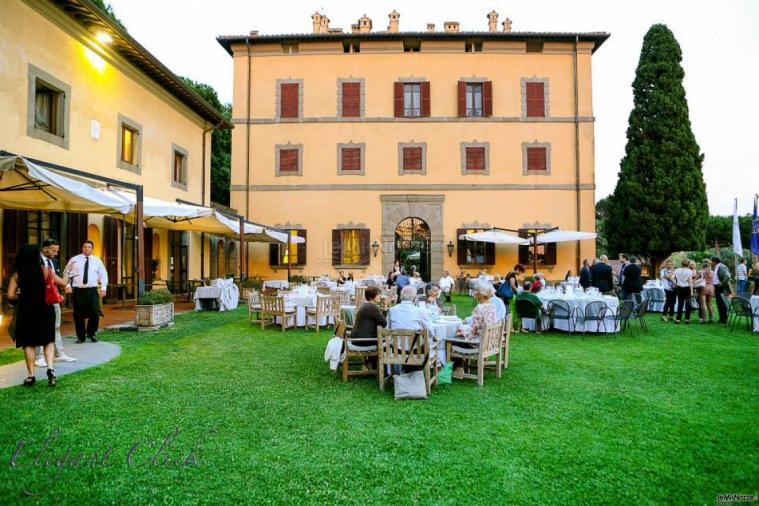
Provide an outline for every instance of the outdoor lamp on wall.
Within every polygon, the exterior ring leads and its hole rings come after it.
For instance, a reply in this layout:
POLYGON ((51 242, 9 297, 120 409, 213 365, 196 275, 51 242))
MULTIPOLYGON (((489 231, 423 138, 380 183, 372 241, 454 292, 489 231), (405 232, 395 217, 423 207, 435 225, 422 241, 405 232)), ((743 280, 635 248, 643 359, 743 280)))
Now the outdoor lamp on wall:
POLYGON ((453 242, 449 240, 449 242, 447 245, 447 250, 450 258, 452 255, 454 250, 454 246, 453 242))
POLYGON ((372 244, 371 247, 373 254, 374 257, 376 257, 378 253, 379 247, 380 247, 379 243, 375 240, 372 244))

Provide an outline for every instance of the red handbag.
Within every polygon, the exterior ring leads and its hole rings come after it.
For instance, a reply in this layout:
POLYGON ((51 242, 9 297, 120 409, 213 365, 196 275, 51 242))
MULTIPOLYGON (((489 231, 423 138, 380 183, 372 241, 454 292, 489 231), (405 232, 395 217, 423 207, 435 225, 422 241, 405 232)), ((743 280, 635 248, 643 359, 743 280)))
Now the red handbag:
POLYGON ((43 271, 45 282, 45 304, 57 304, 63 302, 64 298, 60 293, 55 285, 52 275, 47 275, 47 271, 43 267, 43 271))

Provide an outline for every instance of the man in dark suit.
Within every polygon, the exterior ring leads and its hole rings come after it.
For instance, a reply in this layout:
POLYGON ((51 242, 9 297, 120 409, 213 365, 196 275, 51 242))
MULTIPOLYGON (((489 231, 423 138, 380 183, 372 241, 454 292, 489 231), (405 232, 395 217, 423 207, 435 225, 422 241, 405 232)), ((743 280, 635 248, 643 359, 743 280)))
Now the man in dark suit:
POLYGON ((612 293, 614 288, 612 268, 608 263, 608 258, 605 254, 600 257, 600 262, 594 266, 591 272, 591 285, 603 293, 612 293))
POLYGON ((579 284, 584 288, 582 289, 587 289, 591 284, 591 270, 589 264, 589 260, 584 258, 583 264, 580 270, 579 277, 579 284))
MULTIPOLYGON (((46 238, 43 242, 41 248, 41 261, 42 267, 50 270, 60 277, 61 273, 57 256, 60 248, 59 243, 56 239, 50 238, 46 238)), ((60 330, 61 322, 61 306, 57 303, 53 305, 55 312, 55 361, 74 362, 76 359, 65 354, 60 330)), ((35 365, 38 367, 48 367, 53 368, 52 364, 48 365, 44 357, 42 347, 37 347, 35 365)))
POLYGON ((635 257, 632 257, 624 269, 624 277, 622 283, 621 290, 622 300, 625 300, 629 298, 635 293, 640 293, 642 290, 641 269, 635 257))

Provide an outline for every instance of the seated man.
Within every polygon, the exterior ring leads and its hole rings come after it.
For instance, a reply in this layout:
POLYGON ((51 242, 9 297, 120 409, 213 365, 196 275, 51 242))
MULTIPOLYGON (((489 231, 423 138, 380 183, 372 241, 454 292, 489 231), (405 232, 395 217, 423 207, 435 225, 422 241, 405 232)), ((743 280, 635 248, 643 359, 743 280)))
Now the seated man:
POLYGON ((540 310, 541 316, 545 316, 545 311, 543 308, 541 299, 532 291, 532 287, 529 282, 525 282, 524 287, 524 291, 518 293, 515 298, 516 301, 523 300, 529 300, 535 304, 540 310))
POLYGON ((448 271, 444 271, 443 275, 439 281, 439 285, 446 302, 451 302, 451 294, 454 288, 455 284, 454 278, 450 275, 448 271))
POLYGON ((400 303, 390 308, 388 315, 388 328, 393 329, 421 330, 430 328, 430 322, 427 312, 423 309, 413 304, 416 298, 416 289, 410 286, 406 286, 401 290, 400 299, 400 303))
POLYGON ((501 298, 496 295, 492 296, 489 301, 495 308, 496 316, 498 321, 505 321, 509 313, 509 307, 505 304, 501 298))

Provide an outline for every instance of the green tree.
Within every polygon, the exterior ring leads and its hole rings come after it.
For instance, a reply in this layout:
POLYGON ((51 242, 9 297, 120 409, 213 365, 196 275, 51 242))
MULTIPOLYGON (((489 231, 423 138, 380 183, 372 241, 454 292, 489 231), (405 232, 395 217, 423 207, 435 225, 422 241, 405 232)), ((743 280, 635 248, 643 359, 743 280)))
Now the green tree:
MULTIPOLYGON (((715 241, 719 243, 720 248, 731 248, 733 239, 733 215, 723 216, 715 215, 708 217, 706 228, 706 247, 714 247, 715 241)), ((739 228, 741 237, 742 245, 745 249, 750 248, 752 215, 739 216, 739 228)))
POLYGON ((596 217, 596 230, 597 234, 596 243, 596 257, 604 254, 610 255, 614 252, 609 251, 607 238, 606 235, 606 229, 608 218, 608 209, 610 196, 607 196, 596 203, 596 217))
MULTIPOLYGON (((230 202, 229 196, 230 186, 231 148, 231 132, 227 129, 215 129, 212 135, 211 166, 211 201, 228 206, 230 202)), ((221 103, 214 88, 207 84, 199 83, 184 77, 180 77, 184 82, 228 120, 231 118, 231 105, 221 103)))
POLYGON ((684 75, 681 49, 673 34, 665 24, 655 24, 645 35, 633 85, 634 107, 629 118, 625 155, 622 160, 617 185, 609 203, 605 233, 609 248, 613 252, 632 252, 648 257, 655 271, 657 264, 672 251, 699 249, 704 246, 706 222, 709 215, 702 169, 703 157, 691 128, 685 91, 682 83, 684 75))

